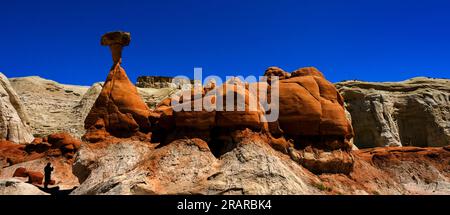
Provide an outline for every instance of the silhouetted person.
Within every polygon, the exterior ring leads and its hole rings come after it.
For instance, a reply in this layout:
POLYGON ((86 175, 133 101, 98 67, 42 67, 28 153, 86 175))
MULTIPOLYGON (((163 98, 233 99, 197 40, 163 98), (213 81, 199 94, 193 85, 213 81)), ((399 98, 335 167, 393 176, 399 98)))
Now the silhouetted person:
POLYGON ((49 184, 51 180, 51 172, 54 170, 52 166, 51 168, 51 164, 52 163, 48 162, 44 169, 45 175, 44 184, 44 188, 47 189, 49 184))

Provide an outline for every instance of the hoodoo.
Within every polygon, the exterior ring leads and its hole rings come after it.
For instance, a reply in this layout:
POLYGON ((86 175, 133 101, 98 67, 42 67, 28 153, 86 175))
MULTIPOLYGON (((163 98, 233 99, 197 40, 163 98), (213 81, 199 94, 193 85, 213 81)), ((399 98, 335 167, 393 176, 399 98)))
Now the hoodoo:
POLYGON ((85 120, 85 127, 87 131, 83 138, 87 141, 92 142, 97 142, 110 135, 117 137, 129 137, 140 133, 148 133, 150 130, 150 124, 148 118, 150 111, 146 104, 139 95, 136 88, 129 79, 121 65, 122 47, 129 45, 131 38, 129 32, 111 32, 102 36, 101 45, 109 46, 112 53, 113 65, 106 80, 101 92, 85 120))

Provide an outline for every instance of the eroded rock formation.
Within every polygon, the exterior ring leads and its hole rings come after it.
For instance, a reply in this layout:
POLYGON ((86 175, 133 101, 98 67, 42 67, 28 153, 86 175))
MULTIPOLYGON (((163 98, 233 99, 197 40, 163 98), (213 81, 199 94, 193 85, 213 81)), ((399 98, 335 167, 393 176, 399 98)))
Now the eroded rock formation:
POLYGON ((337 87, 345 98, 347 108, 351 115, 355 132, 354 142, 358 147, 363 148, 385 146, 444 146, 450 144, 450 80, 443 79, 415 78, 402 82, 391 82, 379 83, 356 81, 349 81, 338 83, 337 87))
POLYGON ((17 143, 24 143, 31 142, 34 138, 30 131, 29 124, 29 120, 27 115, 24 109, 18 96, 12 87, 8 79, 0 72, 0 140, 6 140, 11 141, 17 143))
MULTIPOLYGON (((82 184, 70 194, 107 194, 111 195, 124 194, 375 194, 449 194, 450 176, 447 164, 450 160, 450 149, 409 147, 401 148, 382 148, 350 152, 354 159, 354 166, 349 174, 322 174, 312 172, 300 165, 288 155, 275 150, 268 144, 269 140, 265 136, 247 129, 235 133, 237 145, 218 159, 213 155, 207 142, 198 138, 178 139, 162 147, 156 147, 152 144, 126 139, 115 139, 111 142, 83 145, 75 161, 73 170, 82 184)), ((311 161, 317 157, 306 155, 311 161)), ((340 161, 333 164, 343 163, 340 161)))
POLYGON ((8 180, 0 183, 0 193, 34 193, 25 186, 22 191, 7 187, 12 184, 22 187, 22 183, 11 178, 39 183, 42 178, 42 169, 47 162, 51 162, 56 170, 53 177, 57 186, 79 186, 70 194, 446 194, 450 193, 450 173, 447 166, 450 161, 450 148, 389 147, 352 151, 353 128, 349 118, 355 126, 355 143, 372 138, 370 144, 401 145, 397 142, 423 146, 448 144, 448 101, 448 80, 415 79, 401 84, 376 84, 357 82, 344 82, 337 85, 345 97, 346 102, 332 83, 327 81, 322 73, 313 67, 302 68, 289 73, 277 67, 269 67, 264 74, 268 77, 278 76, 279 81, 269 79, 265 82, 244 83, 235 78, 219 86, 214 83, 180 92, 178 102, 173 102, 176 97, 165 98, 178 90, 137 89, 129 80, 121 65, 121 49, 130 42, 129 33, 113 32, 102 36, 102 45, 110 46, 113 57, 113 65, 105 83, 96 83, 71 106, 71 113, 76 113, 78 118, 84 118, 87 131, 83 138, 91 143, 85 144, 65 133, 58 133, 35 139, 32 143, 25 145, 15 144, 9 141, 0 141, 0 178, 8 180), (270 101, 279 89, 279 118, 275 121, 265 122, 265 115, 273 112, 263 102, 270 101), (253 90, 253 86, 268 87, 269 94, 263 98, 258 98, 253 90), (201 100, 201 108, 196 110, 196 102, 201 100), (346 115, 345 104, 352 117, 346 115), (256 100, 256 109, 249 108, 256 100), (193 108, 179 111, 183 107, 193 108), (364 136, 369 131, 369 138, 364 136))
POLYGON ((67 159, 72 159, 75 153, 81 146, 82 142, 72 137, 66 133, 56 133, 58 134, 53 134, 43 139, 39 138, 35 139, 32 143, 26 144, 15 144, 9 141, 0 141, 0 164, 5 167, 45 157, 63 157, 67 159))
POLYGON ((271 96, 267 94, 267 98, 258 98, 256 93, 262 86, 271 88, 267 83, 252 83, 259 87, 251 93, 251 84, 241 82, 237 79, 228 80, 225 84, 211 89, 207 87, 180 93, 180 97, 173 107, 170 99, 164 100, 155 110, 150 117, 153 131, 152 141, 164 144, 169 144, 175 140, 187 138, 199 138, 206 142, 215 156, 219 157, 234 148, 238 143, 239 133, 247 128, 266 137, 270 146, 290 156, 300 164, 317 173, 330 172, 350 173, 353 163, 353 158, 349 153, 352 147, 350 140, 353 136, 352 127, 345 115, 343 98, 339 94, 334 86, 324 78, 323 74, 314 68, 302 68, 290 74, 276 67, 270 67, 265 74, 269 76, 280 76, 279 87, 279 120, 267 123, 263 115, 271 110, 265 110, 259 99, 268 100, 271 96), (227 107, 227 97, 232 98, 230 107, 227 107), (197 111, 195 107, 196 102, 201 105, 197 111), (250 108, 251 101, 255 103, 254 108, 250 108), (309 152, 305 152, 306 147, 312 148, 309 152))
POLYGON ((129 80, 124 70, 121 66, 121 55, 123 46, 127 46, 130 41, 130 37, 129 33, 119 32, 114 32, 103 35, 101 44, 110 46, 113 57, 113 65, 109 74, 97 99, 85 120, 85 128, 88 130, 84 137, 87 141, 96 142, 101 140, 110 135, 118 137, 131 137, 139 132, 146 133, 150 132, 150 124, 148 118, 150 111, 146 104, 142 100, 138 93, 136 88, 129 80))
POLYGON ((8 178, 10 179, 0 179, 0 195, 50 195, 46 193, 45 193, 35 186, 28 183, 26 183, 18 179, 12 178, 8 178))
POLYGON ((194 84, 193 80, 184 79, 182 78, 178 78, 159 76, 139 76, 137 79, 136 86, 140 88, 153 88, 157 89, 168 88, 179 88, 181 89, 182 84, 194 84))
POLYGON ((30 76, 32 77, 12 78, 11 77, 10 82, 23 104, 24 109, 29 117, 29 120, 32 134, 37 137, 44 137, 54 133, 67 132, 78 138, 84 134, 83 120, 80 113, 73 110, 79 103, 82 96, 89 87, 71 85, 58 83, 54 81, 35 76, 30 76))

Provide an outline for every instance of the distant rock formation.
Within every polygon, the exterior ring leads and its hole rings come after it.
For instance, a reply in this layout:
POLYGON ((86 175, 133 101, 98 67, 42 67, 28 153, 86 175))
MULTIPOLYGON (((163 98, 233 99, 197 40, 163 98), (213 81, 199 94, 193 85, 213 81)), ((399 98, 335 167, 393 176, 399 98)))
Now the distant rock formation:
POLYGON ((139 76, 136 83, 136 87, 145 88, 153 88, 157 89, 166 88, 172 88, 181 89, 182 84, 194 84, 194 81, 185 79, 171 77, 157 76, 139 76))
POLYGON ((351 81, 340 82, 335 84, 345 99, 347 108, 351 115, 355 132, 354 143, 360 148, 364 148, 384 146, 445 146, 450 144, 450 80, 446 79, 415 78, 400 82, 385 82, 377 83, 373 82, 351 81))
POLYGON ((80 113, 75 111, 75 107, 78 106, 82 97, 89 88, 86 86, 80 86, 63 84, 50 80, 35 76, 29 76, 31 77, 11 78, 10 82, 23 104, 24 109, 29 117, 30 125, 32 134, 38 137, 44 137, 52 133, 67 132, 78 138, 84 134, 83 120, 80 113))
POLYGON ((0 72, 0 140, 6 140, 11 141, 17 143, 26 143, 31 142, 34 138, 30 130, 29 126, 30 122, 23 106, 18 96, 12 87, 8 79, 0 72))
POLYGON ((120 65, 122 48, 130 43, 130 37, 129 33, 121 32, 106 33, 102 38, 101 44, 110 46, 113 57, 113 65, 109 74, 97 99, 85 120, 85 127, 87 131, 83 138, 88 141, 93 142, 99 141, 110 135, 118 137, 129 137, 139 132, 148 133, 150 130, 150 123, 148 119, 150 111, 139 95, 137 89, 129 80, 124 70, 120 65))

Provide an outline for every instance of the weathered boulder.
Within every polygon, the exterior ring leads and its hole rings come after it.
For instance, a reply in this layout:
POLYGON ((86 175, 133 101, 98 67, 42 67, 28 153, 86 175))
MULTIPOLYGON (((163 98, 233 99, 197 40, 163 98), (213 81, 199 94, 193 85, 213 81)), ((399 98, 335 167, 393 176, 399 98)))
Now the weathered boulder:
POLYGON ((12 87, 8 79, 0 72, 0 140, 8 140, 17 143, 27 143, 31 142, 34 138, 30 130, 29 125, 29 120, 24 108, 18 96, 12 87))
MULTIPOLYGON (((327 173, 342 173, 349 174, 353 168, 354 160, 349 152, 353 147, 351 140, 353 136, 353 132, 351 124, 347 118, 344 106, 344 100, 332 83, 326 80, 323 74, 314 67, 306 67, 297 70, 288 75, 282 70, 278 68, 269 68, 266 72, 265 76, 271 76, 275 75, 281 77, 279 82, 279 117, 278 121, 269 123, 268 126, 271 136, 269 140, 270 145, 280 151, 289 154, 292 159, 316 174, 327 173)), ((267 81, 274 87, 272 82, 267 81)))
MULTIPOLYGON (((94 104, 101 92, 104 85, 104 82, 97 82, 92 85, 83 95, 79 102, 74 108, 74 112, 78 115, 80 116, 81 123, 83 123, 88 115, 94 104)), ((83 129, 84 131, 84 127, 83 125, 83 129)))
POLYGON ((346 103, 346 108, 350 112, 355 133, 354 144, 361 148, 384 146, 444 146, 450 144, 450 80, 445 79, 415 78, 400 82, 385 82, 379 83, 356 81, 348 81, 337 83, 336 86, 345 99, 346 103))
POLYGON ((60 188, 65 188, 70 189, 74 187, 79 185, 78 180, 72 173, 72 161, 60 156, 61 157, 52 157, 44 157, 12 165, 1 169, 0 175, 0 179, 7 179, 13 177, 20 177, 18 178, 24 181, 28 181, 28 171, 33 171, 40 172, 44 173, 44 168, 49 161, 54 169, 52 173, 51 178, 60 188))
POLYGON ((43 182, 44 177, 43 173, 35 171, 27 171, 28 178, 28 182, 32 184, 36 184, 41 185, 43 182))
POLYGON ((326 80, 321 72, 312 67, 298 69, 292 73, 290 78, 279 81, 279 118, 278 122, 279 126, 285 135, 289 138, 293 138, 297 144, 301 144, 303 148, 311 143, 319 147, 332 150, 341 148, 346 149, 350 149, 351 145, 350 141, 353 136, 351 124, 346 118, 343 99, 337 91, 333 84, 326 80), (327 143, 333 142, 332 146, 327 143), (313 140, 317 140, 315 144, 313 140))
POLYGON ((322 74, 318 70, 309 68, 305 69, 300 69, 292 73, 292 78, 280 81, 280 127, 289 135, 339 135, 344 137, 351 136, 351 126, 345 116, 345 112, 343 106, 343 101, 336 89, 331 83, 324 79, 322 74))
POLYGON ((291 74, 285 71, 278 67, 270 67, 265 71, 264 76, 265 76, 269 77, 276 76, 281 80, 287 79, 291 77, 291 74))
POLYGON ((55 149, 59 149, 63 155, 64 155, 68 158, 72 158, 75 152, 81 147, 82 143, 81 141, 77 139, 66 133, 59 133, 55 134, 52 134, 48 136, 48 142, 51 146, 51 148, 55 149))
POLYGON ((197 137, 209 142, 213 142, 224 137, 230 137, 230 132, 237 130, 250 129, 260 131, 265 127, 265 123, 261 119, 264 112, 259 103, 255 95, 249 92, 248 85, 236 82, 229 82, 220 86, 212 88, 209 85, 201 89, 185 91, 180 91, 176 97, 166 99, 161 102, 152 113, 151 119, 153 132, 152 137, 152 141, 165 143, 170 142, 176 139, 187 137, 193 138, 197 137), (177 101, 176 105, 172 106, 173 98, 177 101), (201 105, 200 109, 196 109, 197 102, 201 105), (254 104, 249 104, 254 101, 254 104))
POLYGON ((44 155, 40 153, 33 153, 29 154, 26 150, 26 145, 18 144, 13 143, 8 141, 0 141, 0 162, 2 166, 0 167, 5 167, 13 165, 19 163, 40 158, 44 155))
POLYGON ((101 191, 96 190, 103 182, 122 175, 135 169, 137 165, 147 158, 153 146, 147 143, 138 141, 114 139, 93 144, 89 144, 83 145, 76 155, 72 170, 73 174, 76 175, 81 186, 74 190, 72 194, 99 194, 101 191))
POLYGON ((10 178, 8 179, 0 179, 0 195, 48 195, 48 194, 42 191, 37 187, 31 184, 15 179, 10 178))
POLYGON ((28 177, 28 173, 27 169, 23 167, 21 167, 17 168, 14 172, 13 177, 28 177))
POLYGON ((263 111, 256 97, 257 95, 252 94, 244 85, 240 86, 235 84, 236 85, 229 84, 225 84, 220 87, 215 89, 218 91, 216 99, 223 98, 223 103, 224 111, 216 111, 216 126, 221 128, 242 129, 249 128, 253 130, 260 130, 264 126, 261 120, 263 113, 263 111), (232 101, 233 103, 231 111, 227 109, 229 105, 227 103, 227 97, 232 96, 232 101), (253 110, 251 105, 254 105, 253 110), (252 101, 255 104, 251 104, 252 101))
POLYGON ((53 134, 43 140, 39 138, 39 140, 29 144, 15 144, 9 141, 0 141, 0 161, 1 167, 6 167, 25 162, 47 157, 61 158, 70 162, 73 157, 75 152, 80 148, 82 142, 72 137, 66 133, 61 133, 57 134, 53 134))

